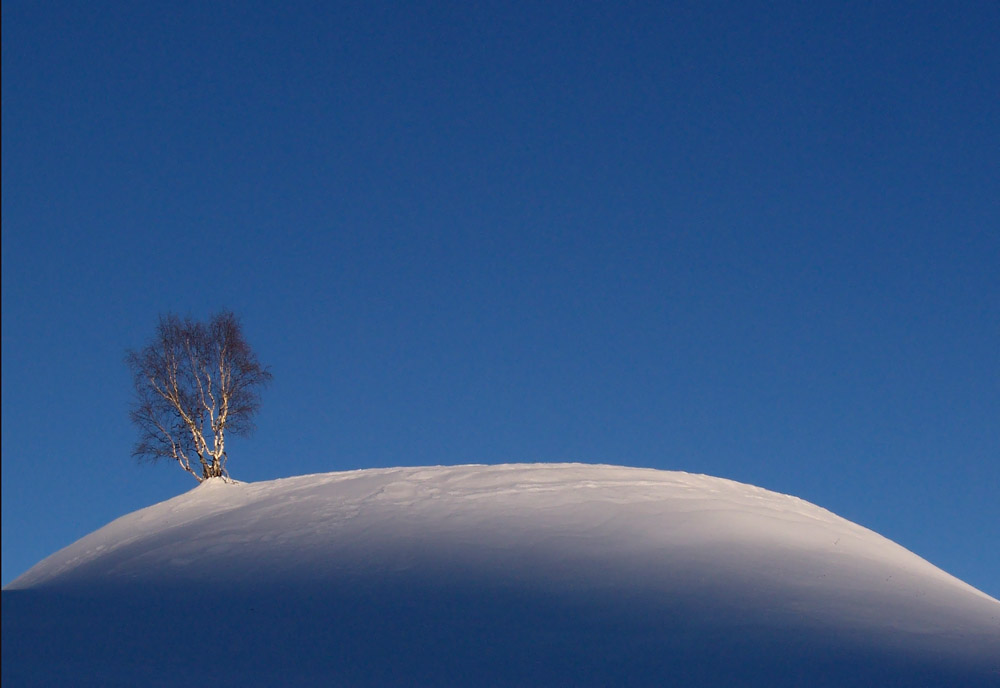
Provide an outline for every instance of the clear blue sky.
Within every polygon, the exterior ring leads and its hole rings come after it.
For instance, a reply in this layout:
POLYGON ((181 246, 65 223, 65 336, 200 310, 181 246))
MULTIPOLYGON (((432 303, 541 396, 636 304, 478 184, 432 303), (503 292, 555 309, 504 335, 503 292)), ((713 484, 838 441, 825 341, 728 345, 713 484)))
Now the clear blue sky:
POLYGON ((2 582, 115 517, 195 486, 173 465, 135 465, 124 349, 143 345, 166 310, 203 318, 225 306, 241 315, 249 340, 274 373, 253 438, 230 442, 233 476, 252 481, 306 473, 407 464, 533 461, 605 462, 713 474, 800 496, 873 529, 1000 598, 1000 33, 997 2, 379 3, 11 2, 2 9, 2 582))

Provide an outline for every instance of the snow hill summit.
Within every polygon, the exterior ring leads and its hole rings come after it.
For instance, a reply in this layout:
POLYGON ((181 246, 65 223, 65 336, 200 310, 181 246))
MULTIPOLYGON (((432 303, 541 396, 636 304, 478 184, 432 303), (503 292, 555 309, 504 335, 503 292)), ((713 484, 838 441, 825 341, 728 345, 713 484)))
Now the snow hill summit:
POLYGON ((733 686, 773 688, 787 686, 1000 686, 1000 603, 883 537, 800 499, 723 479, 666 471, 576 463, 358 470, 246 484, 209 480, 185 494, 122 517, 37 564, 3 590, 3 686, 733 686))

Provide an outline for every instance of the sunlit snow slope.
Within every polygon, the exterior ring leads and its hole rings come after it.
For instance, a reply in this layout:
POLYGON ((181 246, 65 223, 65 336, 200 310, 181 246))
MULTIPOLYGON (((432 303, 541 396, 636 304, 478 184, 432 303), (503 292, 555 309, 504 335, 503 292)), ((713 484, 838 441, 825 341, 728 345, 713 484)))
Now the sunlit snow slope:
POLYGON ((382 469, 306 476, 253 484, 206 483, 186 494, 121 518, 43 561, 8 586, 3 593, 3 685, 388 685, 1000 686, 1000 603, 877 534, 802 500, 731 481, 682 473, 608 466, 557 464, 382 469))

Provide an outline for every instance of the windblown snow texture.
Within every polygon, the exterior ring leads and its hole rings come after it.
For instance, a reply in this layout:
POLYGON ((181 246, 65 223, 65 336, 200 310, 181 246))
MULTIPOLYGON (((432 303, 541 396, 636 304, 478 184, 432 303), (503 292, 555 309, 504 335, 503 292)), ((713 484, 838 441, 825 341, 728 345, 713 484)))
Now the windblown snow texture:
POLYGON ((652 686, 1000 686, 1000 603, 888 540, 801 499, 722 479, 665 471, 604 466, 561 464, 381 469, 307 476, 252 484, 204 483, 187 494, 122 517, 40 563, 3 590, 3 686, 270 686, 652 686))

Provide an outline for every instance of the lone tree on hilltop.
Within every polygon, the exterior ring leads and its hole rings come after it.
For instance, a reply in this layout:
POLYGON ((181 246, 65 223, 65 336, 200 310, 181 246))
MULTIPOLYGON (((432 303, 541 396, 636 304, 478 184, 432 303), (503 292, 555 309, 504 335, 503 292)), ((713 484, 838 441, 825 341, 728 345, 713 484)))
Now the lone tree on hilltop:
POLYGON ((171 314, 161 316, 154 339, 140 351, 127 351, 126 362, 133 375, 135 395, 129 416, 141 432, 132 454, 138 459, 171 459, 200 482, 211 477, 228 477, 225 441, 227 431, 237 435, 249 435, 254 427, 252 419, 260 404, 259 390, 272 379, 271 372, 260 364, 244 338, 239 320, 232 312, 222 311, 205 324, 171 314))

